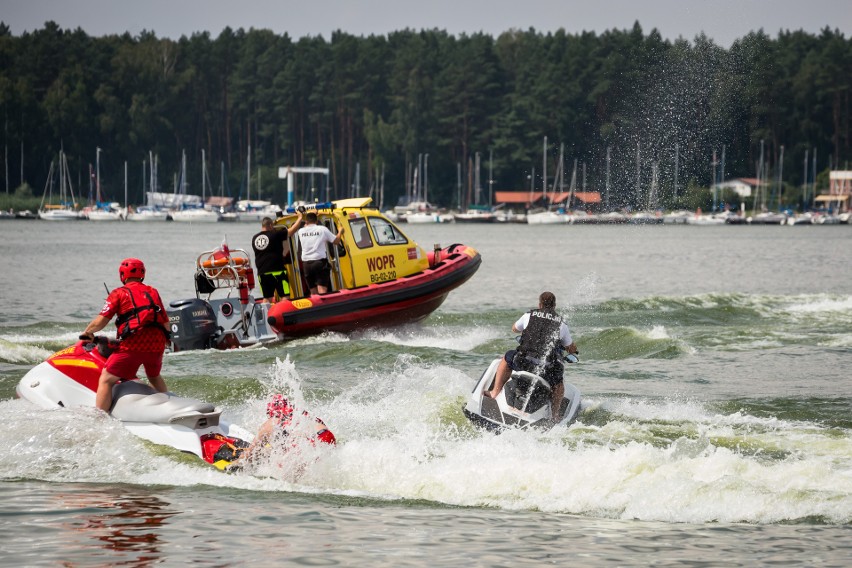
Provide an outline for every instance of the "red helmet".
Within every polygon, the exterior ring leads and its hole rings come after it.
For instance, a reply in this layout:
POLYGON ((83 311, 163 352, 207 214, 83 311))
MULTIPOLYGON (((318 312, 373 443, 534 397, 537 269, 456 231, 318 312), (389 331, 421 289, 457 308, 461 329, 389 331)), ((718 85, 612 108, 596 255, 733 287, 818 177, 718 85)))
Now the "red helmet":
POLYGON ((122 284, 126 283, 127 279, 132 278, 138 278, 143 281, 145 274, 145 268, 144 264, 141 260, 134 258, 127 258, 122 261, 119 268, 119 276, 122 284))
POLYGON ((282 394, 274 394, 267 406, 267 414, 269 418, 277 417, 278 418, 285 418, 291 415, 293 410, 288 401, 282 394))

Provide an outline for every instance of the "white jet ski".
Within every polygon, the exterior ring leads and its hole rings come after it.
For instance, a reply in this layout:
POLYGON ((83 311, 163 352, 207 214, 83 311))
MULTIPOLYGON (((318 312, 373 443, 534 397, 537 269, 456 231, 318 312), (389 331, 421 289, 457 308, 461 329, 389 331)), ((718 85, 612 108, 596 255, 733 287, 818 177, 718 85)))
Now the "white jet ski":
MULTIPOLYGON (((552 422, 551 407, 551 388, 547 381, 534 373, 523 371, 514 371, 496 398, 485 397, 483 393, 491 389, 502 357, 493 360, 475 385, 463 410, 466 417, 476 425, 491 430, 501 430, 507 428, 520 428, 535 427, 548 429, 558 425, 567 426, 575 420, 581 409, 581 392, 574 386, 564 381, 564 396, 562 402, 562 419, 557 423, 552 422)), ((565 360, 569 362, 578 362, 577 357, 569 354, 565 360)))
MULTIPOLYGON (((130 432, 154 443, 173 447, 181 451, 191 453, 221 469, 228 465, 219 451, 224 444, 239 447, 247 446, 254 436, 248 431, 221 419, 222 409, 196 399, 179 397, 171 393, 161 393, 135 378, 118 383, 114 388, 111 415, 122 422, 130 432)), ((102 337, 93 341, 81 341, 54 354, 28 372, 16 387, 17 395, 43 408, 94 407, 99 376, 111 349, 116 346, 102 337)))

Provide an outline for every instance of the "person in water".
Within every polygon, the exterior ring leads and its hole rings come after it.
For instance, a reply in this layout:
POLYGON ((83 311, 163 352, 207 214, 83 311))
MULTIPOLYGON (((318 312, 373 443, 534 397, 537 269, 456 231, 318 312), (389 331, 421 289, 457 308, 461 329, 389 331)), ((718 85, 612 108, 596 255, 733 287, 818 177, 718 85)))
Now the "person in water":
POLYGON ((549 383, 552 389, 552 398, 551 409, 553 422, 561 421, 561 404, 564 394, 563 373, 564 369, 561 359, 562 348, 573 354, 578 352, 567 326, 556 312, 556 299, 553 293, 545 291, 541 293, 537 310, 532 310, 524 314, 512 325, 513 333, 521 333, 520 346, 515 350, 510 350, 506 352, 497 369, 492 390, 484 393, 487 397, 496 398, 510 377, 513 370, 532 372, 539 375, 549 383))
POLYGON ((146 273, 144 263, 135 257, 122 260, 119 269, 119 276, 123 286, 115 289, 109 294, 101 311, 87 326, 80 337, 94 340, 95 334, 102 329, 116 316, 118 347, 108 358, 100 376, 96 394, 96 406, 107 413, 111 411, 113 386, 120 380, 133 378, 140 367, 144 367, 149 383, 159 392, 167 392, 167 387, 161 373, 163 356, 169 336, 169 319, 158 291, 154 288, 143 283, 146 273))
MULTIPOLYGON (((278 447, 289 438, 293 419, 294 409, 287 398, 280 394, 274 394, 267 405, 267 419, 260 427, 257 434, 251 443, 239 452, 228 468, 232 470, 242 469, 243 465, 257 459, 269 448, 278 447)), ((315 432, 310 436, 311 443, 317 440, 333 446, 336 442, 335 437, 320 418, 313 418, 315 432)), ((302 417, 310 417, 307 411, 302 411, 302 417)))
POLYGON ((326 294, 331 286, 327 249, 326 244, 336 245, 340 242, 343 232, 343 227, 341 223, 336 236, 327 227, 317 224, 317 215, 313 211, 307 213, 305 217, 305 226, 298 230, 301 252, 301 258, 305 266, 305 274, 311 294, 326 294))
POLYGON ((291 261, 289 238, 293 236, 301 226, 303 222, 303 214, 299 210, 297 220, 287 229, 276 230, 272 219, 268 217, 263 217, 261 231, 252 237, 252 243, 260 286, 264 301, 273 302, 276 295, 281 299, 289 296, 290 290, 286 267, 291 261))

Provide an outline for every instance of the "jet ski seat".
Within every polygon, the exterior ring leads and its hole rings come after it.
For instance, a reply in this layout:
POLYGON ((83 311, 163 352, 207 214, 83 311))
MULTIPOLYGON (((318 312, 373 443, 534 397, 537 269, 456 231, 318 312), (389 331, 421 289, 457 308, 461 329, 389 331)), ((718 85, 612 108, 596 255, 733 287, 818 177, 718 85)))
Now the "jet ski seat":
POLYGON ((509 405, 519 410, 527 412, 534 412, 550 402, 551 390, 543 380, 536 376, 525 372, 513 372, 510 379, 504 387, 506 394, 506 399, 509 405))
POLYGON ((220 416, 222 411, 211 404, 196 399, 179 397, 169 393, 160 393, 149 385, 134 380, 120 383, 114 387, 112 415, 125 422, 145 422, 182 425, 195 429, 218 425, 220 416))

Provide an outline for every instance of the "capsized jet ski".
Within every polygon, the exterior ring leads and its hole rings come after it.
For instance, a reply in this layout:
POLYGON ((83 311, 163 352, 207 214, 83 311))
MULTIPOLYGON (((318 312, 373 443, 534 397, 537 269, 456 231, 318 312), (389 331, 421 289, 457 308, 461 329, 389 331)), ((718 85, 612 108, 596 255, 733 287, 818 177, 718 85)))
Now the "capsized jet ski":
MULTIPOLYGON (((551 407, 552 390, 548 382, 538 375, 524 371, 512 371, 511 376, 495 399, 487 397, 482 393, 491 390, 502 357, 493 360, 475 385, 463 410, 466 417, 476 425, 491 430, 500 430, 513 427, 518 428, 537 427, 547 429, 557 425, 567 426, 575 420, 581 409, 581 392, 574 386, 564 381, 564 394, 562 402, 562 419, 557 423, 552 422, 551 407)), ((569 362, 577 362, 577 357, 569 354, 565 360, 569 362)))
MULTIPOLYGON (((254 437, 248 430, 221 419, 222 409, 204 401, 176 396, 172 393, 161 393, 134 377, 114 385, 111 415, 122 422, 131 433, 157 444, 166 445, 197 456, 220 469, 226 469, 232 461, 238 458, 254 437)), ((43 408, 94 407, 99 376, 111 351, 118 345, 101 336, 92 341, 81 341, 52 355, 27 373, 16 386, 17 395, 43 408)), ((334 443, 333 435, 317 438, 327 443, 334 443)), ((318 433, 326 427, 318 418, 318 433)))

